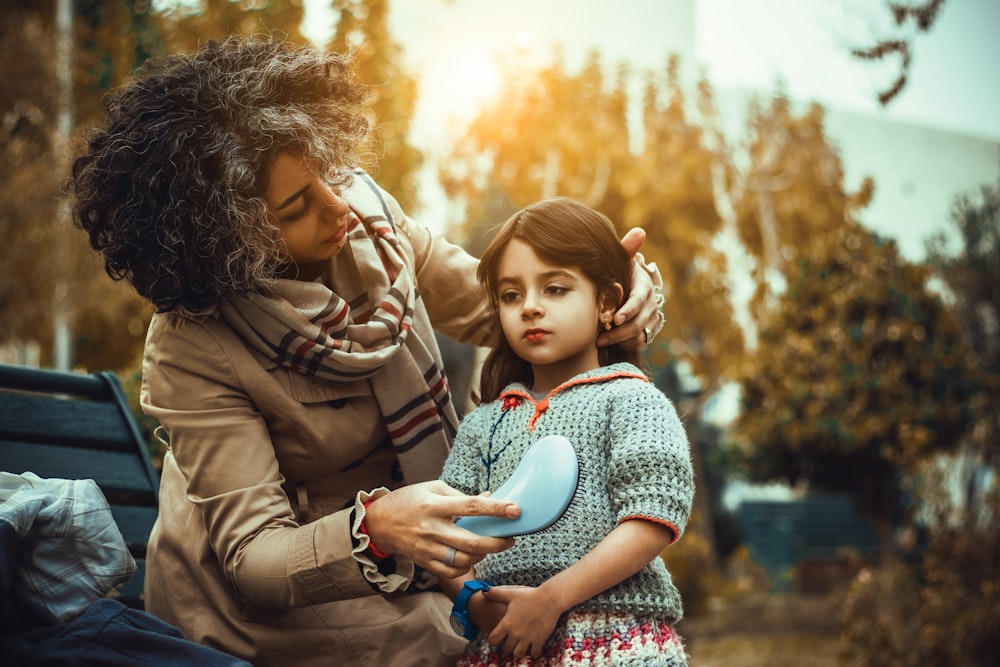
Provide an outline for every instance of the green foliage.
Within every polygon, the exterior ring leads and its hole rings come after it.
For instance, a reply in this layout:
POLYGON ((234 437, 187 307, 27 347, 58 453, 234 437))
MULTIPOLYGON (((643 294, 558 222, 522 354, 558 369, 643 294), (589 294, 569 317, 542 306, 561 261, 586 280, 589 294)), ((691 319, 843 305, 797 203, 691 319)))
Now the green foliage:
POLYGON ((973 355, 975 373, 982 383, 983 391, 974 403, 977 419, 970 443, 993 469, 1000 467, 1000 380, 1000 181, 981 187, 978 196, 967 193, 956 198, 951 213, 951 221, 957 230, 961 245, 956 255, 949 253, 946 237, 942 234, 931 239, 928 245, 928 255, 939 276, 944 280, 954 299, 954 309, 962 328, 964 338, 973 355))
POLYGON ((895 506, 901 473, 934 452, 956 449, 971 422, 970 399, 978 390, 956 320, 939 299, 926 288, 928 270, 901 260, 893 243, 882 242, 856 225, 845 225, 800 257, 800 275, 780 301, 777 310, 762 324, 760 346, 741 369, 739 377, 743 392, 743 408, 732 433, 741 446, 743 470, 752 480, 807 480, 820 489, 851 494, 863 510, 885 526, 895 506))

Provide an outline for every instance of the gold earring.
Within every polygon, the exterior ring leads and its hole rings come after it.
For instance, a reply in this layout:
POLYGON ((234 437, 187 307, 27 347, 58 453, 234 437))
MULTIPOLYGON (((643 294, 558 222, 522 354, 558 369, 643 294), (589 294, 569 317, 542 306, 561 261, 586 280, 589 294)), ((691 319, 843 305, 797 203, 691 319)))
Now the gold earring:
POLYGON ((612 328, 611 320, 610 316, 602 315, 601 320, 603 326, 606 331, 610 331, 612 328))

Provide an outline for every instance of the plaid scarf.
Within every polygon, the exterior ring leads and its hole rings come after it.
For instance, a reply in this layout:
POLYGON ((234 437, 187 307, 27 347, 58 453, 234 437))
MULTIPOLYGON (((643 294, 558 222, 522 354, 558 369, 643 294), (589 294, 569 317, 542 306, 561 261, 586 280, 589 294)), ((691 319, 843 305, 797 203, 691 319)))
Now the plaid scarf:
POLYGON ((438 478, 458 423, 429 316, 415 284, 415 275, 396 237, 392 216, 380 189, 365 172, 356 172, 354 183, 342 194, 352 210, 347 246, 330 262, 331 284, 337 287, 336 293, 323 283, 278 279, 264 291, 241 294, 220 302, 221 317, 251 346, 279 364, 319 380, 342 382, 369 380, 407 483, 438 478))

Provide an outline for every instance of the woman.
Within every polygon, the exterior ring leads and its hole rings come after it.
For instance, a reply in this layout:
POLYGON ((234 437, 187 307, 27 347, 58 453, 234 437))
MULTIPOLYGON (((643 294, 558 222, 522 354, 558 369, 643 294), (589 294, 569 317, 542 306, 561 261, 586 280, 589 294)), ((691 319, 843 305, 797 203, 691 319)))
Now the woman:
MULTIPOLYGON (((510 540, 480 538, 453 525, 452 516, 467 514, 516 515, 518 508, 502 501, 463 495, 436 480, 457 425, 433 330, 482 346, 490 339, 488 306, 475 279, 476 259, 406 217, 393 198, 355 167, 369 128, 368 95, 345 57, 268 40, 234 38, 207 45, 193 56, 175 56, 149 63, 142 75, 110 96, 106 116, 73 164, 74 215, 115 279, 126 279, 156 307, 144 349, 142 407, 159 421, 168 447, 162 471, 159 518, 150 538, 146 582, 146 608, 196 640, 262 665, 452 665, 463 643, 448 627, 448 598, 424 591, 427 575, 457 577, 485 556, 510 546, 510 540)), ((617 340, 641 341, 660 323, 650 277, 637 262, 635 298, 618 311, 617 340)))

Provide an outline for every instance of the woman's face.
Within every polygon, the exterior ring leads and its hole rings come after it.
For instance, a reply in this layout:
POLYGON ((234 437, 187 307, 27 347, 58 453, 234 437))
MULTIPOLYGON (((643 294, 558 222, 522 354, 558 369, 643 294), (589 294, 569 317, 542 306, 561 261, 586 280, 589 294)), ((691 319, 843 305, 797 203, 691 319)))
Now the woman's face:
POLYGON ((264 198, 285 243, 291 260, 297 265, 301 266, 330 259, 339 253, 346 243, 349 226, 355 218, 349 215, 350 209, 338 190, 333 188, 308 162, 296 155, 281 152, 272 164, 268 173, 268 186, 264 194, 264 198))

